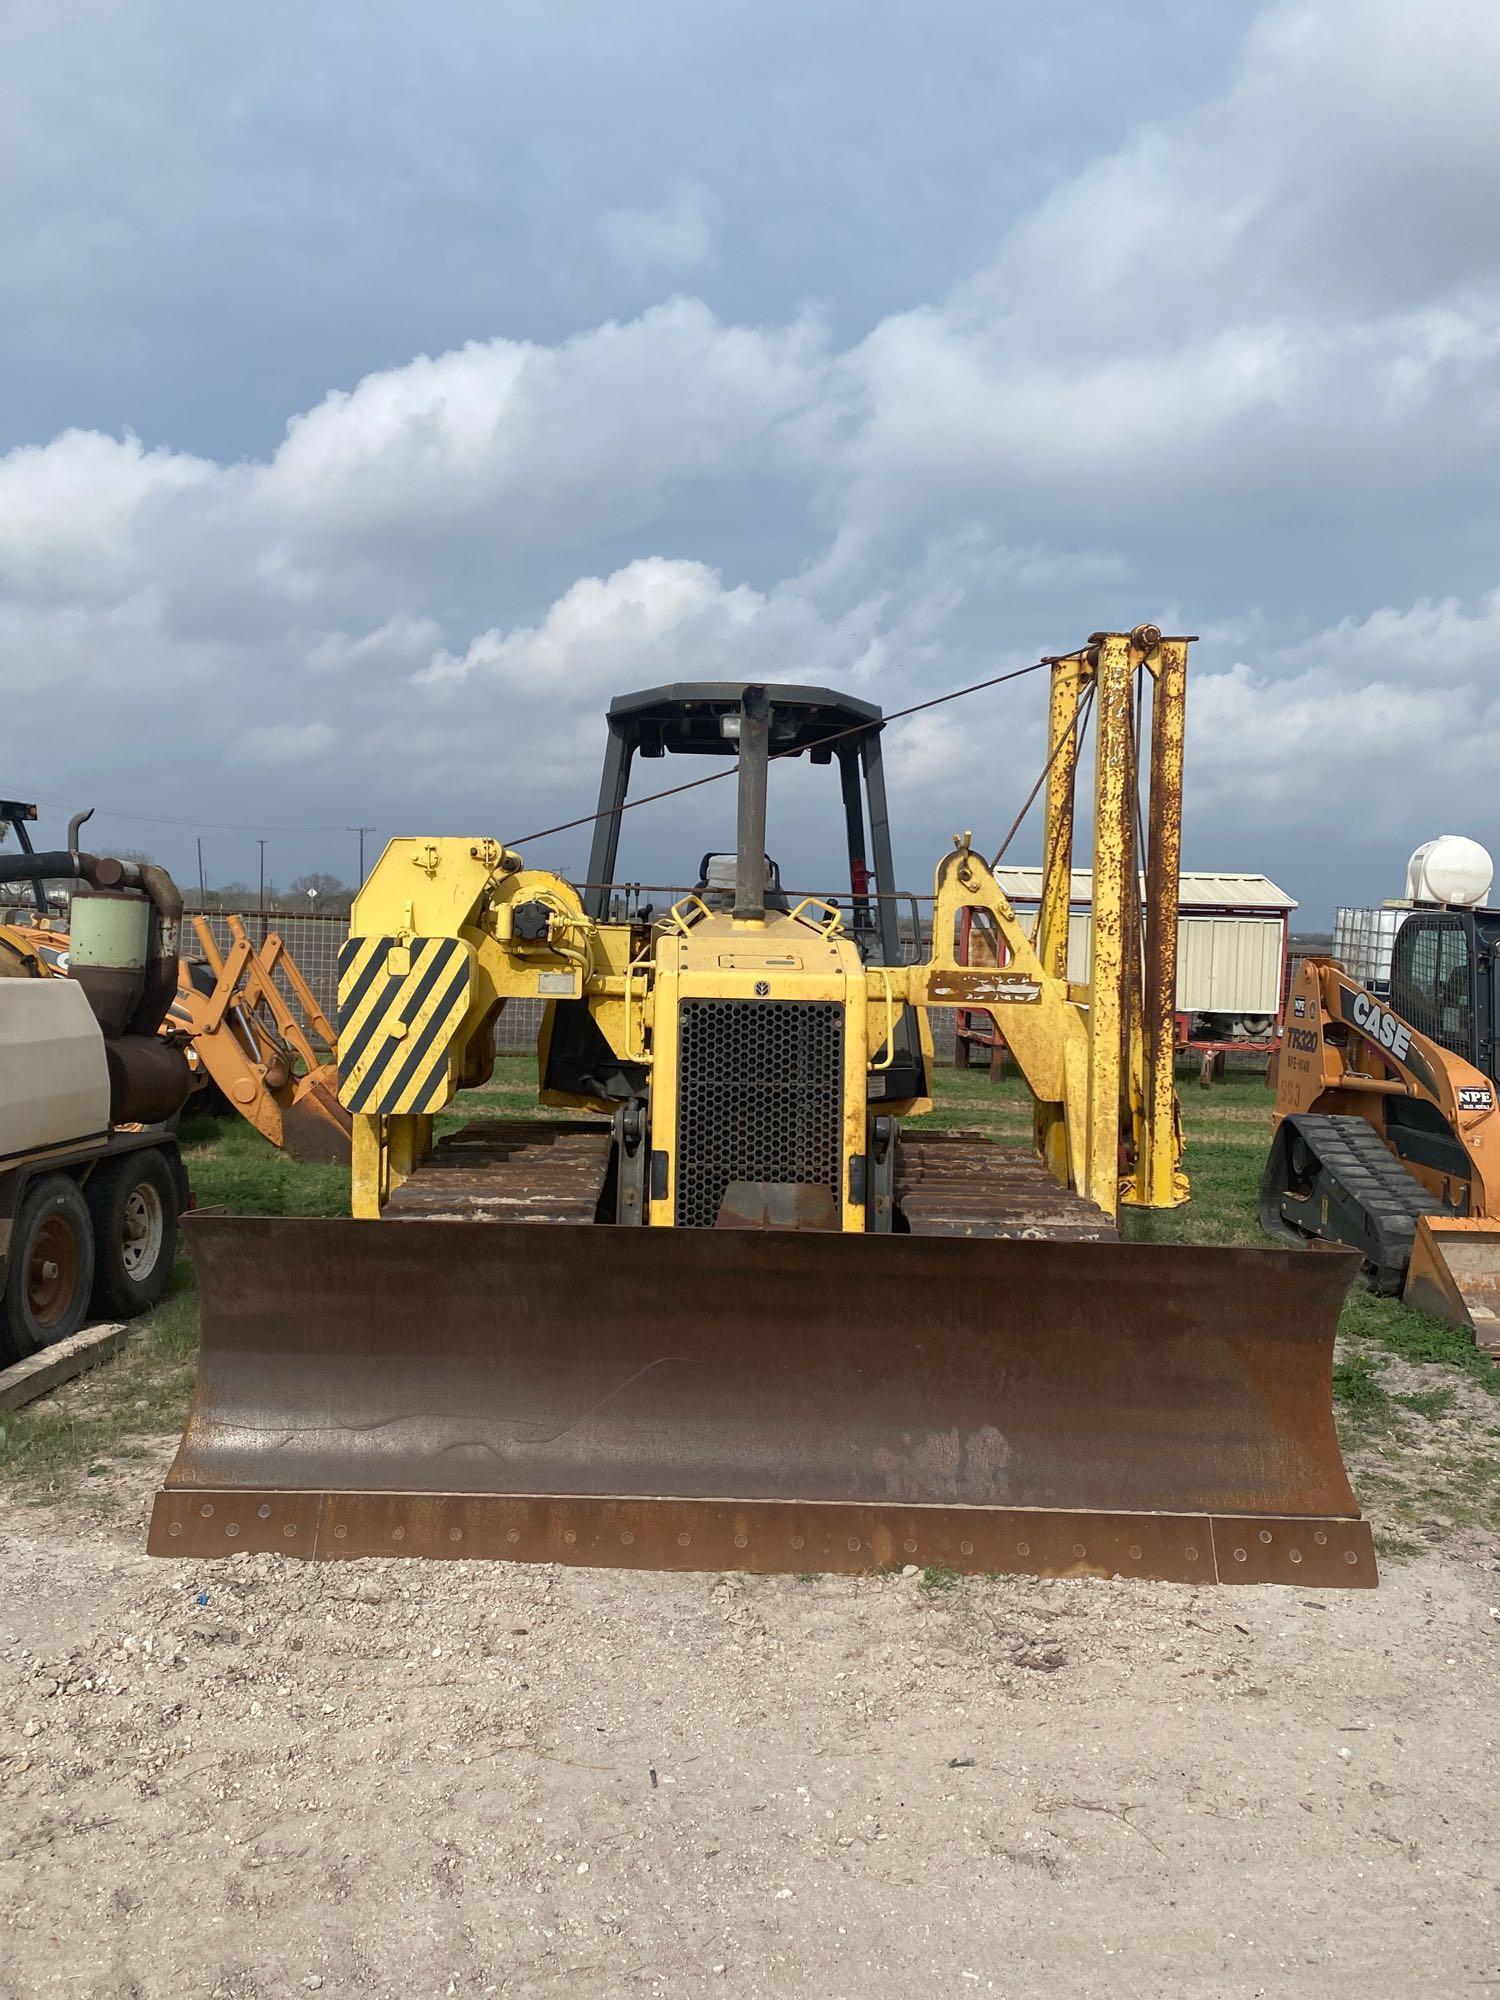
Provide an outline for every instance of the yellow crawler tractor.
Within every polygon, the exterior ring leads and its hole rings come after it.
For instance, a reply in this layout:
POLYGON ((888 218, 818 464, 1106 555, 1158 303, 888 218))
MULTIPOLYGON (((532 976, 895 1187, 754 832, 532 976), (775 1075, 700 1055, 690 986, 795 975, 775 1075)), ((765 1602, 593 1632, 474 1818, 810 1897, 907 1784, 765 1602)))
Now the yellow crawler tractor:
POLYGON ((615 700, 588 876, 581 890, 493 838, 393 840, 360 895, 340 972, 339 1097, 353 1119, 353 1218, 343 1222, 201 1216, 191 1230, 204 1307, 199 1387, 183 1444, 154 1508, 149 1547, 164 1556, 260 1549, 323 1558, 402 1554, 675 1569, 860 1572, 893 1562, 1039 1574, 1373 1585, 1373 1548, 1342 1467, 1331 1419, 1332 1334, 1355 1258, 1121 1242, 1121 1215, 1187 1199, 1171 1066, 1186 642, 1143 628, 1101 635, 1051 664, 1044 898, 1033 938, 964 834, 937 870, 929 936, 899 919, 876 707, 820 688, 700 682, 615 700), (725 757, 739 787, 735 853, 704 858, 696 890, 651 913, 615 885, 618 832, 637 758, 725 757), (1034 1098, 1035 1147, 1011 1152, 971 1135, 930 1131, 933 1008, 990 1012, 1034 1098), (796 756, 838 768, 850 874, 837 902, 788 894, 766 855, 767 765, 796 756), (496 1016, 521 997, 543 1000, 539 1099, 556 1116, 456 1123, 447 1107, 491 1074, 496 1016), (1091 983, 1069 984, 1066 957, 1076 780, 1089 713, 1094 731, 1091 983), (996 964, 960 965, 954 942, 962 913, 993 928, 996 964), (1141 692, 1151 687, 1149 780, 1141 803, 1141 692))

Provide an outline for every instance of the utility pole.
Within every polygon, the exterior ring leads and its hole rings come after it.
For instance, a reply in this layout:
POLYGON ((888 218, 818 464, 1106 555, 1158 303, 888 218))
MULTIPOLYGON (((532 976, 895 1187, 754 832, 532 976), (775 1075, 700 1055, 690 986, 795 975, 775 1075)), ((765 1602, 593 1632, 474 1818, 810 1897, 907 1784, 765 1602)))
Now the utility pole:
POLYGON ((200 892, 200 907, 206 908, 206 891, 202 839, 199 835, 196 840, 198 873, 200 892))
POLYGON ((373 826, 351 826, 345 830, 357 833, 358 839, 358 886, 362 888, 365 880, 365 835, 376 830, 373 826))
POLYGON ((258 899, 260 943, 264 944, 266 935, 265 920, 265 865, 264 852, 267 842, 265 838, 258 838, 259 854, 259 895, 258 899))

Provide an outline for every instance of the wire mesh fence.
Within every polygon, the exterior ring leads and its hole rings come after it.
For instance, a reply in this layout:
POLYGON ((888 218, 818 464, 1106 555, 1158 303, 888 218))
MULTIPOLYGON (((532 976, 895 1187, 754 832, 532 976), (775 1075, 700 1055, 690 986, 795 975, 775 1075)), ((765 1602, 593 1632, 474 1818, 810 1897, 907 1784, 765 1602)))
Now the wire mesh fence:
MULTIPOLYGON (((249 937, 258 945, 269 935, 278 935, 330 1022, 337 1025, 338 954, 351 929, 348 917, 297 911, 266 913, 263 918, 253 910, 238 915, 249 937)), ((511 1000, 501 1014, 496 1030, 496 1049, 508 1053, 534 1050, 541 1025, 543 1002, 531 999, 511 1000)), ((201 957, 201 947, 193 919, 200 918, 207 924, 219 953, 227 954, 232 942, 229 913, 220 910, 202 911, 187 908, 182 951, 189 958, 201 957)), ((276 982, 295 1012, 295 997, 279 973, 276 982)))
MULTIPOLYGON (((250 938, 259 944, 269 934, 278 934, 331 1022, 337 1023, 338 951, 350 932, 348 917, 297 911, 267 913, 263 918, 252 910, 239 916, 250 938)), ((543 1016, 543 1002, 533 999, 512 999, 502 1011, 495 1032, 495 1048, 502 1053, 534 1052, 543 1016)), ((950 1009, 938 1009, 929 1015, 938 1063, 952 1064, 955 1052, 954 1018, 950 1009)), ((231 942, 229 914, 220 910, 198 911, 188 908, 187 917, 202 916, 221 954, 228 951, 231 942)), ((201 954, 193 923, 185 923, 184 953, 191 958, 201 954)), ((909 938, 903 925, 903 955, 914 956, 922 948, 918 938, 909 938)), ((291 1004, 294 999, 282 980, 278 981, 291 1004)))

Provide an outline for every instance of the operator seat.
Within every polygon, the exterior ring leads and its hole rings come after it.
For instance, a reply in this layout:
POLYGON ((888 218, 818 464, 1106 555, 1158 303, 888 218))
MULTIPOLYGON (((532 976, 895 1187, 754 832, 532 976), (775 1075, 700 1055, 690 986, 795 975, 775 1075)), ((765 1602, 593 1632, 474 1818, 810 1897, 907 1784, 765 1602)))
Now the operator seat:
MULTIPOLYGON (((737 857, 732 853, 705 853, 700 861, 699 876, 693 892, 710 910, 730 911, 734 904, 737 857)), ((781 884, 779 866, 771 857, 765 856, 765 905, 768 912, 789 914, 789 902, 781 884)))

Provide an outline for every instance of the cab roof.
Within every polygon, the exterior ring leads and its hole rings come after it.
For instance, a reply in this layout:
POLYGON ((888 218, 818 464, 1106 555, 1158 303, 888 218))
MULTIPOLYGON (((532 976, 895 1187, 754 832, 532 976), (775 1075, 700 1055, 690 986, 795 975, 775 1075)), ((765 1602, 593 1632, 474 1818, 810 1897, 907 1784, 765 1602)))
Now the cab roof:
POLYGON ((877 705, 826 688, 789 684, 720 681, 674 683, 616 697, 608 709, 609 728, 646 756, 673 754, 734 755, 737 744, 722 733, 721 718, 740 709, 746 686, 762 685, 772 709, 770 740, 772 753, 781 757, 818 749, 827 739, 847 730, 883 726, 882 709, 877 705))

